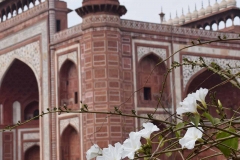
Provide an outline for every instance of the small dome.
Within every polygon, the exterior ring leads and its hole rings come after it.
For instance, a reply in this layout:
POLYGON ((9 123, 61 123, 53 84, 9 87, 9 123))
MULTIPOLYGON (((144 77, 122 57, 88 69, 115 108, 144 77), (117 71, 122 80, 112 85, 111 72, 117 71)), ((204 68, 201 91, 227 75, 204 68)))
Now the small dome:
POLYGON ((171 13, 170 16, 170 18, 167 22, 167 24, 172 25, 173 23, 173 21, 171 17, 171 13))
POLYGON ((207 8, 206 9, 206 13, 205 11, 206 15, 213 13, 212 12, 212 6, 210 4, 210 0, 209 0, 209 4, 207 8))
POLYGON ((236 7, 237 2, 235 1, 237 0, 228 0, 227 3, 227 7, 236 7))
POLYGON ((195 11, 193 11, 192 15, 192 19, 197 19, 198 17, 198 12, 196 8, 196 4, 195 6, 195 11))
POLYGON ((216 12, 220 11, 219 10, 219 5, 217 1, 217 0, 215 1, 217 2, 213 5, 212 9, 213 13, 216 12))
POLYGON ((192 20, 192 15, 188 6, 188 12, 186 16, 185 17, 185 21, 187 22, 192 20))
POLYGON ((176 16, 173 22, 173 25, 178 25, 179 23, 179 18, 176 12, 176 16))
POLYGON ((220 4, 220 10, 222 10, 226 8, 227 8, 227 4, 226 0, 222 0, 222 2, 220 4))
POLYGON ((179 19, 179 23, 180 25, 185 23, 185 16, 182 8, 182 14, 180 18, 179 19))
POLYGON ((203 5, 202 3, 202 8, 199 10, 198 15, 200 17, 205 16, 205 8, 204 10, 203 5))

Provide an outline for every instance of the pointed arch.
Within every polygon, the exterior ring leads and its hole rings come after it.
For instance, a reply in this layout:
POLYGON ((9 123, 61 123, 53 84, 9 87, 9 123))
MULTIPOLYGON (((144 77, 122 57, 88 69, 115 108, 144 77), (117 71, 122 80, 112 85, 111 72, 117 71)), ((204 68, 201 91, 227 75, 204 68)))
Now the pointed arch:
POLYGON ((156 105, 159 97, 160 96, 159 91, 163 90, 163 97, 162 101, 167 103, 164 104, 164 105, 168 103, 168 83, 166 83, 164 90, 162 85, 164 82, 164 72, 165 74, 167 68, 165 64, 166 63, 162 63, 157 66, 156 65, 163 59, 159 55, 153 52, 149 52, 141 57, 138 66, 137 77, 138 75, 138 88, 142 88, 141 92, 138 92, 138 102, 140 107, 152 107, 156 105))
POLYGON ((1 81, 0 92, 0 101, 1 101, 3 105, 4 119, 4 124, 16 124, 17 121, 22 121, 23 119, 22 120, 23 115, 19 114, 19 110, 23 110, 25 106, 20 105, 30 97, 33 99, 37 99, 38 102, 39 100, 39 89, 37 80, 33 71, 27 64, 17 59, 14 59, 14 60, 7 70, 6 72, 5 70, 4 76, 1 81))
POLYGON ((62 66, 60 70, 59 79, 60 86, 59 93, 59 104, 62 105, 67 104, 69 108, 76 109, 80 108, 79 107, 79 98, 78 92, 79 94, 78 87, 79 89, 78 78, 78 73, 76 65, 73 61, 66 59, 62 66))
MULTIPOLYGON (((223 82, 224 80, 217 74, 205 69, 204 70, 202 69, 193 76, 186 89, 185 96, 189 93, 195 92, 196 90, 200 88, 200 87, 209 89, 211 88, 213 89, 209 92, 216 92, 216 97, 217 101, 219 99, 223 105, 224 107, 229 108, 224 111, 227 115, 227 118, 229 118, 234 114, 233 110, 238 108, 240 104, 239 96, 240 94, 240 90, 232 85, 230 82, 226 83, 225 83, 214 88, 213 87, 223 82)), ((208 108, 211 114, 215 116, 219 115, 216 113, 216 108, 209 106, 208 108)), ((208 104, 211 100, 208 92, 208 96, 206 97, 206 101, 208 104)))
MULTIPOLYGON (((9 61, 5 62, 7 64, 3 65, 3 66, 0 70, 0 88, 2 83, 2 82, 5 77, 6 74, 14 63, 14 62, 19 61, 20 61, 26 65, 32 70, 37 81, 38 86, 38 88, 40 84, 39 81, 38 77, 39 77, 37 73, 36 72, 36 68, 31 65, 32 64, 26 63, 25 63, 24 59, 17 57, 12 57, 9 61), (1 74, 2 72, 2 76, 1 74)), ((1 63, 0 65, 1 67, 1 63)))
POLYGON ((24 156, 24 160, 40 160, 40 149, 39 145, 38 145, 34 143, 30 143, 33 145, 31 145, 24 149, 26 149, 24 156))
POLYGON ((61 155, 60 154, 61 159, 80 159, 80 139, 79 134, 76 130, 75 128, 70 125, 68 125, 64 131, 61 137, 60 147, 60 151, 61 155))

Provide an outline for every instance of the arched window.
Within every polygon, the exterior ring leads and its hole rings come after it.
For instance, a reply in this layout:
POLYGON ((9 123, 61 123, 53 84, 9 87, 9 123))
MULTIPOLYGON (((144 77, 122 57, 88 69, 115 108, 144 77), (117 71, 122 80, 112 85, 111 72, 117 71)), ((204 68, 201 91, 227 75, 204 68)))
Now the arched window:
POLYGON ((79 104, 78 93, 78 78, 76 65, 72 62, 73 61, 68 60, 62 65, 60 72, 60 98, 59 96, 60 101, 60 105, 62 105, 67 104, 69 108, 76 109, 78 109, 79 104))
MULTIPOLYGON (((39 106, 38 102, 35 101, 30 103, 25 107, 24 112, 24 120, 27 120, 33 118, 34 116, 39 115, 39 109, 38 111, 39 106)), ((37 120, 36 118, 35 120, 37 120)))
POLYGON ((13 104, 13 124, 17 124, 19 120, 20 122, 21 120, 21 104, 17 101, 16 100, 13 104))
MULTIPOLYGON (((142 90, 142 92, 139 92, 138 97, 139 95, 139 106, 142 107, 150 106, 154 107, 154 104, 157 103, 158 99, 160 95, 159 93, 162 89, 162 85, 164 81, 164 73, 166 73, 166 68, 164 63, 163 63, 156 67, 156 64, 162 60, 157 56, 155 54, 151 54, 147 56, 142 58, 139 64, 138 71, 139 88, 143 87, 142 90), (152 71, 153 69, 153 73, 152 71)), ((167 90, 166 87, 163 94, 166 95, 167 90)))

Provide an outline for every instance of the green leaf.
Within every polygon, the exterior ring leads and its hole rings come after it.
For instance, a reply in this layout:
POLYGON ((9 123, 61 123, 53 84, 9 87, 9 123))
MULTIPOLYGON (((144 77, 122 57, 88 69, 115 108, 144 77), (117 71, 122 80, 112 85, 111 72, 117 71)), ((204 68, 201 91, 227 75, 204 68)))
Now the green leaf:
POLYGON ((200 120, 200 115, 198 114, 194 114, 194 115, 190 117, 190 119, 194 124, 197 128, 200 120))
POLYGON ((178 131, 175 132, 177 138, 178 137, 179 139, 181 131, 182 130, 178 130, 178 129, 183 128, 185 124, 186 123, 181 122, 177 124, 176 127, 176 131, 177 129, 178 131))
POLYGON ((166 156, 169 157, 172 155, 172 152, 169 152, 165 153, 166 156))
POLYGON ((205 117, 214 125, 218 124, 219 122, 220 124, 220 119, 216 118, 213 118, 209 113, 205 112, 203 114, 204 118, 205 117))
MULTIPOLYGON (((236 137, 222 141, 219 145, 218 143, 217 147, 225 156, 226 157, 228 158, 231 154, 233 152, 232 149, 237 150, 238 148, 238 138, 236 137), (220 144, 225 144, 223 145, 220 144)), ((232 136, 232 134, 225 132, 222 131, 220 132, 216 135, 216 139, 226 138, 230 136, 232 136)), ((231 127, 230 126, 227 130, 231 132, 236 133, 235 129, 231 127)))

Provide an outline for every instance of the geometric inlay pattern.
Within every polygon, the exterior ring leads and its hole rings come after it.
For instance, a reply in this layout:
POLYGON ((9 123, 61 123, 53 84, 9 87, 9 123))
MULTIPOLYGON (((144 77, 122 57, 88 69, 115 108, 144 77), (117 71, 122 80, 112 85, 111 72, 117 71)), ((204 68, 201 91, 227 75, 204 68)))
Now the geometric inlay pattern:
POLYGON ((38 142, 24 142, 23 145, 23 150, 25 153, 27 149, 31 148, 31 147, 36 145, 39 146, 40 146, 40 143, 38 142))
POLYGON ((59 56, 58 61, 59 66, 58 64, 59 69, 58 67, 59 71, 61 67, 64 62, 68 59, 72 61, 77 65, 77 52, 75 51, 73 52, 59 56))
POLYGON ((68 119, 60 120, 60 134, 61 136, 63 132, 66 127, 70 124, 72 126, 79 132, 79 118, 77 117, 68 119))
MULTIPOLYGON (((230 70, 232 74, 236 74, 236 73, 240 72, 240 60, 228 59, 218 58, 202 57, 207 65, 211 64, 213 62, 217 64, 223 68, 223 69, 227 69, 228 67, 228 65, 235 69, 232 69, 230 70)), ((183 88, 185 91, 186 86, 188 83, 191 77, 203 68, 196 66, 195 66, 193 70, 191 65, 184 65, 182 71, 183 71, 182 76, 183 74, 183 88)), ((194 56, 184 55, 183 54, 182 59, 186 58, 191 61, 199 61, 199 57, 198 56, 194 56)), ((239 83, 240 81, 240 79, 238 78, 237 79, 239 83)))
POLYGON ((150 53, 154 53, 159 56, 162 60, 165 60, 166 58, 166 49, 157 48, 147 47, 138 46, 137 49, 138 60, 139 62, 141 58, 145 55, 146 55, 150 53))
POLYGON ((32 43, 31 43, 17 49, 4 54, 0 55, 0 77, 3 77, 4 73, 8 70, 7 69, 11 64, 14 60, 14 59, 18 59, 24 62, 31 67, 37 78, 39 81, 40 73, 40 50, 39 41, 37 41, 32 43))

